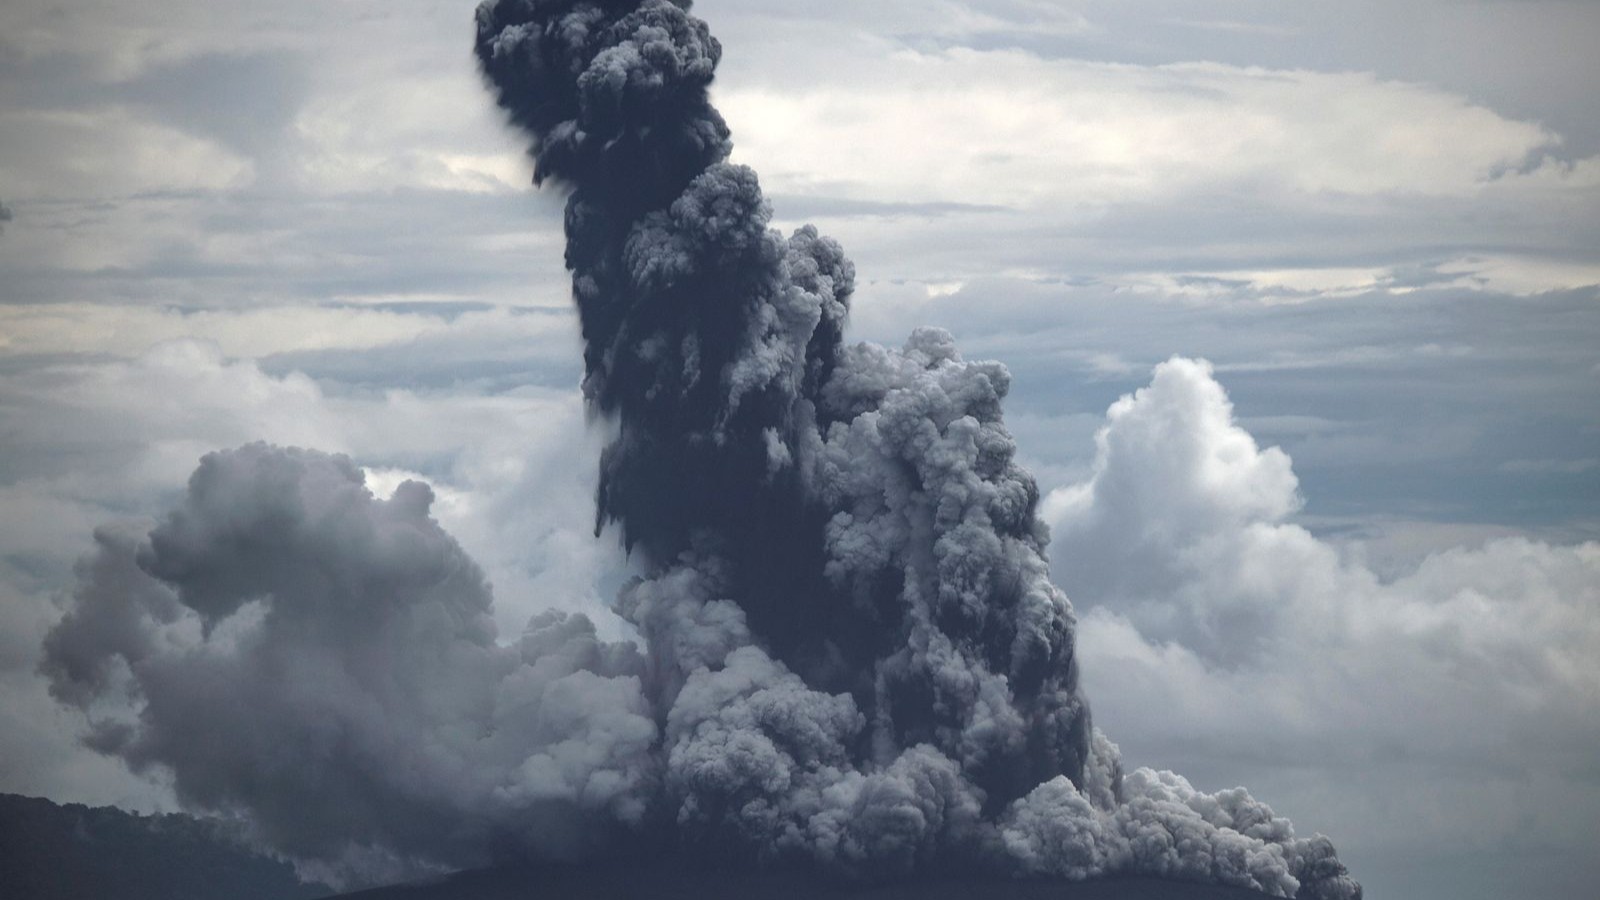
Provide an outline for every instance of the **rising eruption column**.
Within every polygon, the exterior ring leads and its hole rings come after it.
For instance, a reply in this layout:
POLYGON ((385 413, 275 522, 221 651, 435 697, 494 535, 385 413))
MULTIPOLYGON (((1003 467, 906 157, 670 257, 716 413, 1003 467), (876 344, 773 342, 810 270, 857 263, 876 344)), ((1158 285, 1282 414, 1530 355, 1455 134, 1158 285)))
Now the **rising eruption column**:
POLYGON ((179 505, 153 527, 106 527, 44 649, 52 695, 88 714, 90 745, 140 771, 161 771, 186 808, 237 818, 256 839, 320 876, 366 881, 402 872, 531 858, 620 858, 659 849, 765 864, 800 864, 865 878, 957 870, 1078 879, 1125 872, 1237 885, 1285 897, 1348 900, 1361 895, 1325 837, 1304 838, 1241 788, 1206 794, 1171 772, 1122 771, 1116 748, 1093 725, 1078 686, 1072 606, 1049 579, 1038 490, 1001 418, 1011 376, 1000 363, 962 360, 949 333, 918 328, 900 350, 842 341, 854 274, 838 245, 807 226, 786 237, 774 231, 754 171, 728 162, 730 131, 707 98, 721 48, 686 4, 654 0, 499 0, 478 9, 476 54, 500 105, 531 138, 537 180, 566 190, 566 258, 584 337, 584 393, 593 414, 614 424, 600 463, 596 531, 616 530, 644 571, 614 602, 640 642, 603 642, 587 617, 543 612, 512 642, 499 640, 485 575, 431 514, 432 490, 416 480, 379 499, 350 458, 258 443, 205 456, 179 505))

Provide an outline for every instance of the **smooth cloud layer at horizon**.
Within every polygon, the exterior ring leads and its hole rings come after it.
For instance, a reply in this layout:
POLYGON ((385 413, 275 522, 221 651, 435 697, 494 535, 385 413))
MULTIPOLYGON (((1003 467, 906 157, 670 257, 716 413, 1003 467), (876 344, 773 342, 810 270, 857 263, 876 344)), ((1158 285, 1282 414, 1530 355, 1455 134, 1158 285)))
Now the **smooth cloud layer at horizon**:
MULTIPOLYGON (((1574 3, 1236 4, 1225 19, 1178 3, 824 3, 804 11, 723 0, 696 5, 729 47, 715 92, 733 124, 737 158, 760 169, 782 225, 810 219, 848 245, 861 270, 853 334, 897 343, 915 323, 951 327, 970 356, 1004 359, 1016 377, 1008 422, 1045 488, 1090 484, 1104 410, 1173 354, 1210 358, 1252 440, 1291 456, 1303 506, 1285 506, 1288 463, 1238 477, 1261 503, 1233 510, 1201 485, 1178 491, 1197 510, 1174 529, 1218 528, 1217 560, 1141 556, 1194 621, 1066 556, 1081 541, 1058 530, 1055 570, 1084 616, 1086 679, 1098 712, 1133 760, 1182 770, 1208 789, 1244 782, 1310 828, 1331 832, 1368 888, 1415 897, 1503 895, 1490 869, 1546 878, 1554 897, 1595 877, 1574 843, 1593 827, 1593 777, 1581 756, 1594 701, 1532 648, 1569 616, 1593 623, 1593 571, 1580 542, 1596 537, 1600 222, 1592 115, 1594 8, 1574 3), (1340 627, 1303 632, 1337 592, 1410 636, 1391 646, 1340 627), (1504 627, 1497 638, 1429 629, 1428 609, 1451 605, 1504 627), (1152 704, 1176 682, 1234 699, 1203 717, 1152 704), (1205 616, 1242 623, 1270 653, 1208 635, 1205 616), (1458 693, 1486 672, 1507 674, 1500 703, 1458 693), (1306 584, 1281 584, 1282 558, 1297 560, 1306 584), (1379 666, 1385 652, 1418 659, 1415 672, 1379 666), (1504 821, 1528 840, 1506 848, 1504 821), (840 154, 867 134, 871 152, 840 154)), ((467 60, 464 10, 425 4, 153 4, 62 13, 26 2, 0 10, 0 198, 12 215, 0 235, 4 517, 0 517, 0 715, 8 719, 0 766, 7 788, 100 801, 167 802, 82 750, 32 674, 40 639, 96 523, 165 510, 202 453, 258 439, 349 452, 380 486, 419 476, 434 485, 435 512, 495 583, 499 633, 514 635, 541 605, 594 611, 629 574, 617 551, 587 534, 595 437, 582 430, 555 203, 525 187, 531 169, 495 119, 467 60)), ((1215 405, 1170 397, 1165 415, 1225 438, 1215 405)))

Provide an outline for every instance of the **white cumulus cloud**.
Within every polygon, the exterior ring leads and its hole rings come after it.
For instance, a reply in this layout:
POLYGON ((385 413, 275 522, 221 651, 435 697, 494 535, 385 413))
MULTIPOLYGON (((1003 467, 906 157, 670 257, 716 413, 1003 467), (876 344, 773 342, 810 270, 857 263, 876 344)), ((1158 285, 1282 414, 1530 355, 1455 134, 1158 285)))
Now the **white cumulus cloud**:
POLYGON ((1374 809, 1375 794, 1323 803, 1324 810, 1365 823, 1355 845, 1413 841, 1427 831, 1437 853, 1445 835, 1467 846, 1531 846, 1581 859, 1580 836, 1600 827, 1590 770, 1600 715, 1600 542, 1560 545, 1511 536, 1433 552, 1397 576, 1375 572, 1359 547, 1332 543, 1290 520, 1301 502, 1289 457, 1277 448, 1262 448, 1235 420, 1229 399, 1206 362, 1175 358, 1157 367, 1150 385, 1114 403, 1101 430, 1091 477, 1050 494, 1043 507, 1053 527, 1055 575, 1081 610, 1085 680, 1103 724, 1131 748, 1160 747, 1223 771, 1229 756, 1292 769, 1312 761, 1326 768, 1296 776, 1297 791, 1337 793, 1347 765, 1371 778, 1393 779, 1397 809, 1374 809), (1402 775, 1412 763, 1424 767, 1422 781, 1402 775))

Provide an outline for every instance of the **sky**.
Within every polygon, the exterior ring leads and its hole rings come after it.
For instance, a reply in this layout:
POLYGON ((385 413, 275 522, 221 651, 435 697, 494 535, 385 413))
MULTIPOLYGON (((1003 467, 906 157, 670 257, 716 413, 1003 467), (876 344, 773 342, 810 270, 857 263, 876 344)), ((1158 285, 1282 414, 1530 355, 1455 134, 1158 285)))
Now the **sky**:
MULTIPOLYGON (((697 2, 725 49, 714 96, 785 230, 809 221, 841 241, 859 270, 851 337, 899 345, 918 324, 950 328, 967 357, 1001 359, 1014 375, 1006 419, 1044 492, 1055 577, 1076 606, 1085 693, 1129 763, 1176 769, 1207 790, 1243 784, 1306 830, 1328 833, 1372 898, 1589 897, 1600 870, 1590 851, 1600 820, 1600 139, 1592 108, 1600 3, 1538 0, 981 2, 697 2)), ((435 513, 489 574, 503 635, 546 606, 588 612, 600 621, 631 568, 612 535, 592 536, 596 434, 581 406, 578 339, 562 265, 561 198, 533 190, 520 139, 502 125, 471 61, 471 2, 46 2, 23 0, 0 7, 0 790, 154 809, 171 797, 76 743, 80 722, 50 699, 35 667, 96 526, 155 518, 174 503, 201 454, 259 439, 350 454, 380 494, 413 476, 435 487, 435 513)))

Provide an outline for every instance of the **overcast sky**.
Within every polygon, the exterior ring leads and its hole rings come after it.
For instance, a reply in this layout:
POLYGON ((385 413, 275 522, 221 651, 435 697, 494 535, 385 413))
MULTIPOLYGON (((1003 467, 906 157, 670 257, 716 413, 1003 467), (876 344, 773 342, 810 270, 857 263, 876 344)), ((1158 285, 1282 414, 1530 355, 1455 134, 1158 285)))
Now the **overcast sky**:
MULTIPOLYGON (((1549 0, 1226 0, 821 0, 807 4, 705 0, 695 5, 726 49, 715 96, 785 229, 809 220, 842 241, 860 271, 852 335, 897 344, 920 323, 951 328, 967 356, 1002 359, 1016 376, 1007 419, 1048 497, 1056 576, 1078 609, 1085 684, 1099 723, 1134 764, 1174 768, 1208 790, 1243 783, 1306 831, 1327 832, 1372 898, 1592 897, 1600 819, 1600 206, 1599 3, 1549 0)), ((0 790, 146 808, 168 804, 164 792, 74 744, 78 722, 52 704, 35 673, 40 646, 97 524, 160 515, 205 452, 260 439, 352 454, 379 493, 412 476, 436 486, 439 517, 491 574, 502 634, 546 606, 604 612, 628 565, 612 539, 591 536, 596 448, 576 388, 581 365, 561 259, 560 197, 534 192, 518 140, 502 127, 470 61, 472 2, 14 1, 0 6, 0 790)))

